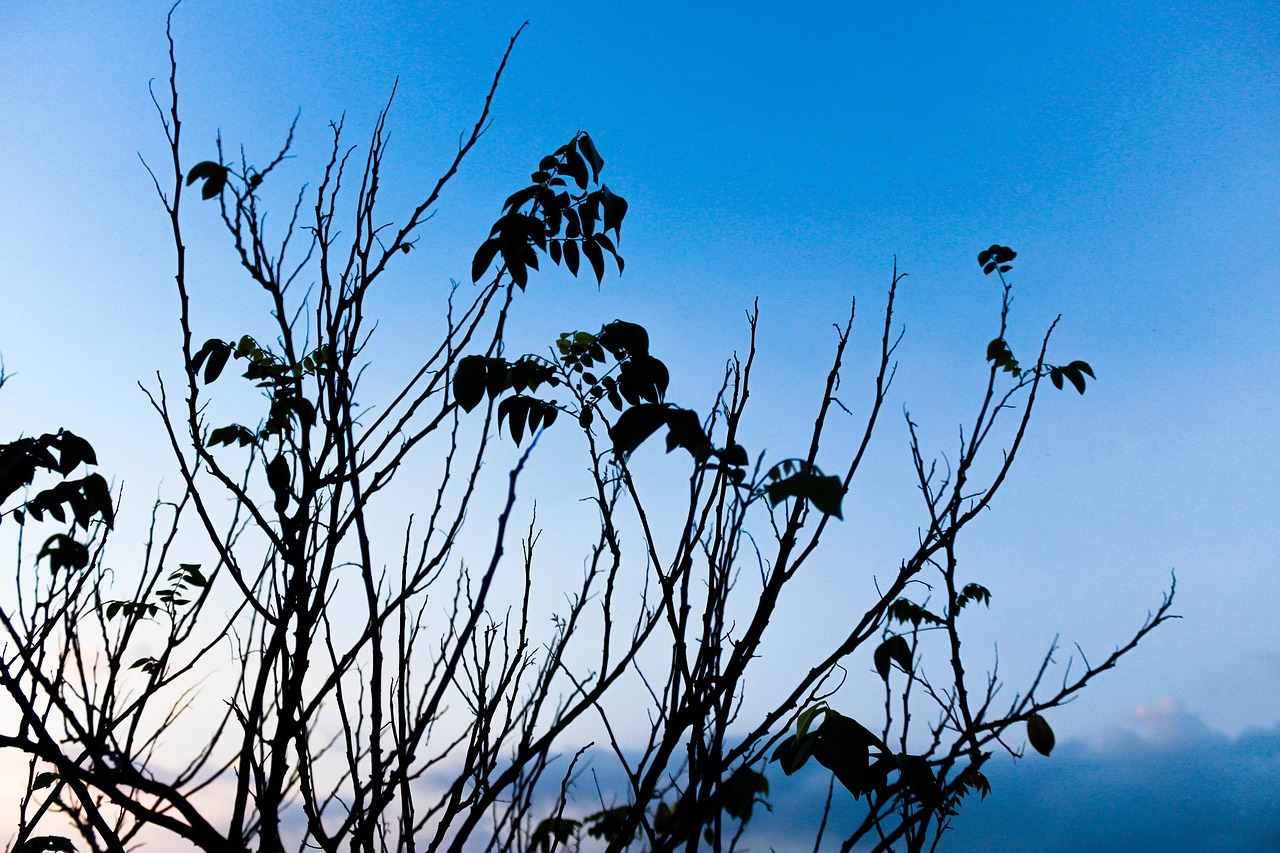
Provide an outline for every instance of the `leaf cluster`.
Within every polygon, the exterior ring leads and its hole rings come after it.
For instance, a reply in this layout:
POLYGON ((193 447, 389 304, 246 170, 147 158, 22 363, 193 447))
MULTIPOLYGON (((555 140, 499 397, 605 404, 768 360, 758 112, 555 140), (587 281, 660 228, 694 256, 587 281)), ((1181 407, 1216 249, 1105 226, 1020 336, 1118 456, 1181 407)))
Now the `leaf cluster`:
POLYGON ((215 338, 209 339, 192 357, 192 375, 202 373, 206 386, 217 380, 232 357, 247 362, 242 376, 262 389, 270 402, 268 415, 258 430, 251 430, 239 423, 213 429, 207 439, 208 446, 237 444, 242 447, 274 436, 291 435, 297 424, 306 430, 315 426, 317 419, 316 405, 303 393, 302 381, 305 377, 331 375, 337 368, 336 355, 331 345, 319 345, 294 363, 262 346, 252 336, 244 335, 235 343, 215 338))
POLYGON ((89 442, 67 430, 61 428, 57 433, 22 438, 0 446, 0 503, 32 484, 40 471, 50 472, 62 478, 60 482, 37 493, 35 497, 0 515, 9 514, 22 526, 29 515, 37 521, 43 521, 45 514, 60 522, 66 522, 68 508, 75 524, 86 529, 96 517, 110 527, 114 524, 114 511, 109 486, 101 475, 93 473, 77 479, 66 479, 80 465, 97 465, 96 455, 89 442))
POLYGON ((529 269, 539 269, 538 251, 545 253, 557 266, 562 264, 576 277, 582 257, 586 256, 599 285, 603 280, 606 252, 612 256, 620 274, 626 265, 616 248, 628 206, 626 200, 598 181, 604 163, 589 135, 582 131, 540 161, 539 168, 530 175, 531 184, 513 194, 503 203, 503 213, 472 259, 472 281, 481 279, 498 256, 514 283, 523 290, 527 286, 529 269))

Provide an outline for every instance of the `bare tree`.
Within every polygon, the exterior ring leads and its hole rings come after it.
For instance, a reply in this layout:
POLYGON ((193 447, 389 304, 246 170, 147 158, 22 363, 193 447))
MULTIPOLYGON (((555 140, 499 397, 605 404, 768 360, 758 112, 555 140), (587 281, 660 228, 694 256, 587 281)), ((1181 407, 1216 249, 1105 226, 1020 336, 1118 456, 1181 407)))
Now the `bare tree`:
POLYGON ((472 282, 446 294, 440 336, 377 409, 357 405, 372 328, 366 301, 386 270, 415 247, 414 236, 483 132, 514 36, 476 119, 445 171, 396 225, 380 211, 388 101, 363 152, 346 144, 342 121, 333 123, 331 152, 314 186, 299 190, 282 234, 268 234, 262 186, 280 181, 294 132, 263 166, 216 146, 216 157, 186 166, 173 35, 167 93, 155 99, 171 158, 151 175, 172 227, 184 371, 177 388, 158 376, 144 389, 167 434, 183 486, 177 498, 156 503, 142 565, 132 574, 110 572, 103 561, 116 507, 101 475, 71 476, 96 460, 88 443, 65 431, 0 447, 5 515, 26 528, 48 516, 71 527, 49 538, 32 561, 17 553, 14 585, 1 604, 0 680, 11 703, 0 745, 30 767, 12 851, 73 848, 50 820, 69 820, 87 850, 125 851, 156 835, 206 851, 375 850, 736 849, 760 801, 812 757, 861 805, 865 817, 836 836, 830 795, 813 847, 932 850, 966 795, 989 788, 981 769, 996 749, 1018 752, 1022 731, 1046 755, 1054 739, 1045 717, 1170 617, 1172 595, 1113 653, 1049 685, 1053 648, 1016 695, 1000 702, 998 675, 967 672, 961 615, 991 594, 960 571, 959 535, 995 498, 1018 457, 1044 382, 1085 392, 1088 363, 1048 361, 1051 325, 1029 365, 1017 362, 1007 341, 1013 250, 993 245, 978 261, 1003 284, 998 330, 988 349, 988 375, 951 466, 938 468, 907 419, 923 510, 917 543, 823 651, 781 685, 752 684, 752 716, 742 712, 747 682, 775 616, 855 486, 895 373, 894 301, 903 276, 894 268, 880 322, 871 398, 845 458, 823 450, 827 436, 850 423, 834 418, 855 311, 840 324, 807 442, 793 457, 774 461, 738 443, 750 396, 758 314, 747 314, 745 355, 729 359, 720 389, 701 413, 666 399, 669 375, 642 327, 622 320, 560 334, 547 353, 508 357, 504 330, 541 260, 603 280, 610 257, 615 266, 627 202, 599 181, 604 160, 582 131, 540 161, 529 185, 512 195, 474 258, 472 282), (542 488, 522 473, 549 428, 575 433, 598 528, 549 631, 533 614, 540 521, 520 492, 542 488), (272 337, 195 340, 184 230, 187 215, 216 216, 273 322, 272 337), (391 542, 376 507, 397 475, 416 459, 422 499, 391 542), (883 717, 859 722, 835 709, 846 674, 865 672, 885 697, 883 717), (264 409, 233 422, 210 392, 231 366, 263 394, 264 409), (657 434, 685 472, 677 481, 645 479, 657 434), (624 787, 597 791, 583 774, 592 763, 617 762, 624 787), (489 473, 508 440, 519 450, 495 493, 489 473), (638 718, 650 721, 638 742, 624 731, 638 718), (56 481, 30 499, 27 488, 44 476, 56 481))

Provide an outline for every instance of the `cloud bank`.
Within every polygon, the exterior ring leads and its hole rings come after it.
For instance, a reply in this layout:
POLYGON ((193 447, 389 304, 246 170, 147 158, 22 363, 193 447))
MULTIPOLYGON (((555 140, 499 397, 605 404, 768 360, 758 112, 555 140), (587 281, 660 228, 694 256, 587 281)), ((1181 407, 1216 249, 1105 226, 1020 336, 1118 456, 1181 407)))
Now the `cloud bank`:
POLYGON ((945 847, 955 853, 996 850, 1074 851, 1078 850, 1177 853, 1279 849, 1280 845, 1280 726, 1246 730, 1234 738, 1213 730, 1169 699, 1135 711, 1128 726, 1110 731, 1095 745, 1070 741, 1062 744, 1050 759, 1029 758, 1015 767, 1008 760, 989 768, 993 791, 986 801, 961 814, 945 847))
MULTIPOLYGON (((986 766, 993 790, 983 803, 975 800, 964 807, 940 848, 951 853, 1003 851, 1164 853, 1208 853, 1280 849, 1280 725, 1247 730, 1234 737, 1215 731, 1168 699, 1134 710, 1125 724, 1105 732, 1095 743, 1065 740, 1047 760, 1033 753, 1019 763, 999 756, 986 766)), ((751 850, 804 851, 813 849, 813 833, 826 791, 827 777, 805 772, 790 780, 772 772, 774 814, 758 817, 751 850)), ((858 805, 837 786, 825 849, 838 842, 841 829, 855 825, 858 805)))

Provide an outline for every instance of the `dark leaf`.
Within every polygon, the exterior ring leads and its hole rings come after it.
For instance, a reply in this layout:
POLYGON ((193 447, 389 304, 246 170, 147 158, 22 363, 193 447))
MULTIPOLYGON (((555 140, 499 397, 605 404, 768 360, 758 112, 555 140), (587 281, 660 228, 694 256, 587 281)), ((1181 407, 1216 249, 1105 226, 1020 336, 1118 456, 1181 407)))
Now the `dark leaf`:
MULTIPOLYGON (((541 189, 538 185, 534 185, 519 190, 507 198, 503 205, 503 210, 512 213, 518 211, 521 206, 537 197, 541 189)), ((495 224, 495 228, 500 227, 495 224)))
POLYGON ((209 200, 219 195, 224 189, 229 173, 228 168, 218 163, 211 161, 203 161, 193 166, 189 173, 185 184, 189 186, 197 180, 201 179, 205 181, 201 194, 203 200, 209 200))
POLYGON ((72 843, 68 838, 61 836, 34 836, 27 839, 21 844, 13 848, 12 853, 43 853, 43 851, 59 851, 59 853, 74 853, 75 849, 72 843))
POLYGON ((49 772, 42 772, 34 778, 31 788, 33 790, 40 790, 57 782, 61 778, 57 773, 49 772))
POLYGON ((283 513, 288 506, 290 481, 291 477, 288 462, 282 454, 278 454, 266 465, 266 472, 268 485, 275 496, 274 506, 276 513, 283 513))
POLYGON ((533 850, 548 853, 557 846, 566 844, 581 825, 579 821, 561 817, 552 817, 543 820, 537 825, 530 837, 530 846, 533 850))
POLYGON ((621 364, 618 388, 624 399, 633 404, 644 402, 658 403, 662 401, 669 383, 669 372, 664 363, 655 357, 647 355, 633 355, 621 364))
POLYGON ((565 160, 561 168, 561 172, 568 175, 574 179, 580 189, 585 190, 589 182, 588 168, 586 162, 575 146, 571 146, 566 153, 565 160))
POLYGON ((597 217, 597 208, 600 204, 601 196, 601 191, 597 191, 587 195, 577 208, 578 219, 584 237, 590 237, 594 234, 597 217))
POLYGON ((726 465, 733 466, 743 466, 747 465, 749 461, 747 453, 745 448, 737 444, 732 444, 720 453, 720 460, 726 465))
POLYGON ((603 327, 598 339, 602 346, 606 349, 617 359, 647 355, 649 350, 649 338, 646 330, 640 325, 620 320, 616 320, 603 327))
POLYGON ((484 356, 473 355, 462 358, 458 363, 452 386, 455 399, 464 410, 469 412, 477 406, 483 398, 486 385, 486 360, 484 356))
POLYGON ((500 242, 497 238, 491 237, 481 244, 473 259, 472 266, 472 272, 473 282, 478 281, 486 272, 499 250, 500 242))
POLYGON ((667 404, 656 404, 648 403, 634 406, 622 413, 615 424, 610 428, 609 432, 615 454, 625 456, 633 451, 659 428, 665 424, 671 407, 667 404))
POLYGON ((750 820, 757 798, 768 795, 769 791, 768 780, 763 774, 748 767, 740 767, 721 785, 720 792, 722 807, 728 815, 744 824, 750 820))
POLYGON ((696 413, 691 410, 671 407, 667 419, 668 433, 666 442, 668 453, 678 447, 684 447, 700 463, 709 457, 711 450, 710 442, 696 413))
POLYGON ((217 346, 210 352, 204 371, 204 380, 206 384, 210 384, 217 379, 224 368, 231 354, 231 345, 220 341, 217 346))
POLYGON ((590 262, 599 285, 602 281, 604 270, 604 266, 603 253, 599 244, 591 239, 583 240, 582 247, 582 251, 587 257, 590 262))
POLYGON ((499 430, 506 419, 508 430, 517 446, 521 443, 530 409, 530 398, 521 396, 515 396, 503 400, 498 407, 499 430))
POLYGON ((579 250, 577 241, 564 241, 563 250, 565 264, 572 275, 577 276, 579 268, 579 250))
POLYGON ((210 432, 207 442, 207 446, 228 445, 235 443, 242 447, 252 445, 254 438, 253 433, 244 426, 236 424, 223 427, 216 428, 210 432))
POLYGON ((937 805, 940 793, 931 767, 924 757, 904 753, 897 756, 898 769, 909 791, 924 805, 931 808, 937 805))
POLYGON ((516 247, 513 251, 511 246, 503 245, 500 250, 509 275, 514 283, 522 290, 526 288, 528 280, 528 273, 523 252, 524 246, 516 247))
POLYGON ((1049 756, 1055 745, 1055 735, 1047 722, 1040 714, 1032 714, 1027 719, 1027 736, 1033 748, 1042 755, 1049 756))
POLYGON ((957 608, 961 608, 973 601, 978 601, 988 606, 990 601, 991 595, 990 591, 984 587, 976 583, 969 583, 963 589, 957 599, 957 608))
POLYGON ((873 745, 883 752, 883 744, 875 735, 855 720, 828 710, 817 733, 819 739, 813 751, 814 757, 825 767, 832 771, 841 784, 856 797, 869 794, 885 782, 886 770, 878 761, 874 766, 869 759, 873 745))
POLYGON ((842 482, 838 477, 822 475, 815 467, 807 470, 801 470, 784 478, 776 479, 764 488, 773 506, 790 497, 794 497, 807 500, 820 511, 841 519, 844 490, 842 482))
POLYGON ((602 200, 603 216, 603 231, 613 230, 620 241, 620 228, 628 209, 628 204, 624 198, 614 193, 606 185, 601 187, 600 196, 602 200))
POLYGON ((986 776, 972 767, 964 771, 959 780, 965 791, 978 791, 983 799, 990 793, 991 788, 990 783, 986 776))
POLYGON ((886 612, 889 618, 904 624, 909 623, 918 628, 922 623, 932 625, 941 625, 945 622, 939 617, 920 606, 906 599, 898 599, 891 604, 886 612))
POLYGON ((80 570, 88 566, 89 560, 89 552, 87 547, 66 534, 55 534, 47 539, 37 555, 37 561, 47 558, 49 562, 50 570, 56 573, 59 569, 80 570))
POLYGON ((593 181, 598 181, 599 174, 605 162, 602 159, 588 134, 584 133, 578 138, 578 147, 584 157, 591 167, 593 181))
POLYGON ((588 830, 588 835, 593 838, 601 839, 609 843, 615 842, 625 826, 632 807, 628 805, 609 809, 586 816, 585 821, 589 825, 588 830))
POLYGON ((875 666, 882 679, 888 681, 891 662, 896 662, 904 672, 912 672, 912 656, 910 648, 905 638, 897 634, 888 638, 879 645, 875 651, 873 657, 875 666))

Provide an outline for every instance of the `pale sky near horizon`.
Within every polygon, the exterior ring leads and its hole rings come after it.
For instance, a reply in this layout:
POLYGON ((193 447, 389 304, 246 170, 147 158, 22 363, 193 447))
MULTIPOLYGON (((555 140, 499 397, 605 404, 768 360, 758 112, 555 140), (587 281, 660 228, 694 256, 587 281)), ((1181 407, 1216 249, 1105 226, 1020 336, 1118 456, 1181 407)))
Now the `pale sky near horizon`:
MULTIPOLYGON (((778 4, 451 2, 184 2, 175 19, 189 163, 212 156, 214 132, 263 161, 300 109, 297 158, 280 170, 294 184, 315 179, 330 119, 345 113, 359 143, 396 78, 388 204, 403 208, 437 173, 474 117, 507 39, 528 19, 495 102, 493 123, 386 295, 378 341, 383 365, 410 356, 428 305, 419 295, 468 277, 471 252, 539 157, 585 128, 606 158, 605 180, 632 203, 620 248, 628 268, 602 285, 549 276, 513 333, 529 348, 618 317, 645 324, 673 373, 672 394, 704 410, 723 360, 746 339, 742 311, 761 299, 760 441, 783 450, 798 402, 815 398, 834 323, 857 295, 862 341, 871 341, 894 257, 907 273, 897 321, 907 330, 874 461, 892 497, 852 496, 847 535, 863 566, 887 576, 916 526, 901 412, 906 405, 937 453, 953 451, 956 425, 971 416, 998 307, 998 290, 974 262, 978 250, 997 242, 1017 249, 1013 345, 1029 352, 1049 322, 1063 315, 1050 354, 1090 361, 1099 379, 1085 395, 1050 394, 1013 480, 967 546, 994 598, 982 630, 1016 665, 1055 637, 1101 658, 1139 624, 1177 571, 1180 621, 1167 626, 1054 719, 1060 742, 1073 742, 1078 763, 1146 752, 1117 743, 1233 749, 1280 725, 1280 523, 1274 497, 1280 417, 1280 11, 1270 3, 844 3, 785 10, 778 4)), ((178 337, 166 223, 137 153, 157 162, 165 153, 146 82, 165 78, 164 2, 9 2, 0 13, 0 354, 13 378, 0 397, 0 437, 70 426, 96 443, 103 470, 149 496, 172 470, 155 450, 161 432, 136 383, 176 368, 178 337)), ((194 248, 207 334, 230 336, 248 298, 225 256, 194 248)), ((838 608, 842 567, 829 562, 813 581, 816 614, 838 608)), ((848 380, 856 386, 872 369, 862 349, 848 380)), ((1273 740, 1264 760, 1280 762, 1273 740)))

